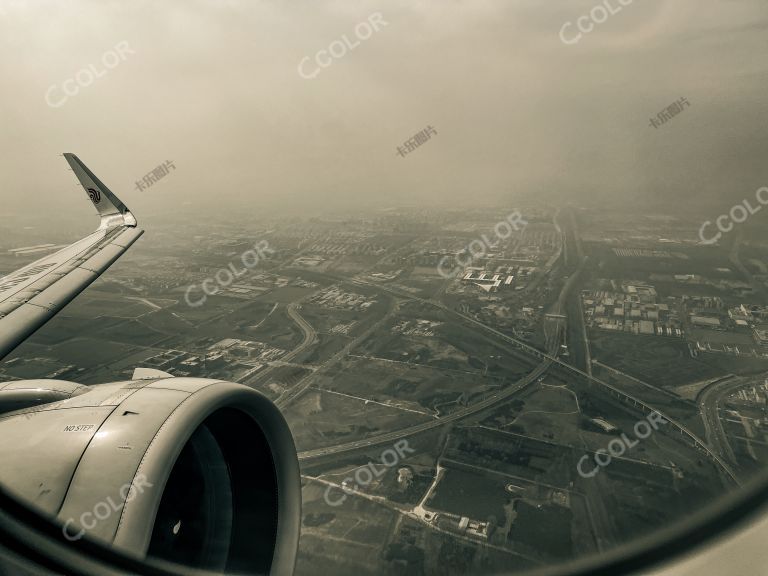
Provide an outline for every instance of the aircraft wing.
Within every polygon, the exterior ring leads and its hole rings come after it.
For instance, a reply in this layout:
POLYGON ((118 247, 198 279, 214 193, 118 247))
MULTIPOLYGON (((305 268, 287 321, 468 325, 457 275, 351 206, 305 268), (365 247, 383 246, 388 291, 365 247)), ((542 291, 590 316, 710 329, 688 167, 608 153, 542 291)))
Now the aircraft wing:
POLYGON ((0 278, 0 360, 4 357, 56 314, 90 284, 126 251, 143 233, 130 211, 74 154, 66 153, 65 157, 101 218, 98 229, 84 238, 53 254, 44 257, 12 273, 0 278))

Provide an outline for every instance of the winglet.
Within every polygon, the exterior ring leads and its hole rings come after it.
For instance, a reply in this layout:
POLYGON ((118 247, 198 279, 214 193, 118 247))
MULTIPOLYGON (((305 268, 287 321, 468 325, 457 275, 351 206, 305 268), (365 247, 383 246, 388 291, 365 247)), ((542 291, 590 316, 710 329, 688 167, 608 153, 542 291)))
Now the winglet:
POLYGON ((101 229, 117 226, 124 226, 135 227, 137 222, 134 216, 121 200, 110 191, 88 168, 74 153, 65 153, 64 156, 87 193, 89 198, 96 208, 101 220, 101 229))

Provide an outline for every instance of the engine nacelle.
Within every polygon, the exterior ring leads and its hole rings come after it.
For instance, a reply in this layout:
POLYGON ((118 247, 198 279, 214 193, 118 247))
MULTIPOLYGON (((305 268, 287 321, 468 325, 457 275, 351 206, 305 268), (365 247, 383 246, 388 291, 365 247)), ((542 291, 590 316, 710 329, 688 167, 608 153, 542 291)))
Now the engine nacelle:
POLYGON ((299 468, 292 436, 279 410, 264 396, 243 385, 213 380, 165 377, 98 385, 70 398, 0 416, 0 485, 61 525, 68 539, 92 538, 133 556, 158 558, 184 565, 220 572, 290 574, 293 570, 299 541, 301 498, 299 468))
POLYGON ((0 383, 0 414, 25 408, 49 403, 70 398, 88 391, 88 387, 67 381, 39 379, 35 380, 26 380, 0 383))

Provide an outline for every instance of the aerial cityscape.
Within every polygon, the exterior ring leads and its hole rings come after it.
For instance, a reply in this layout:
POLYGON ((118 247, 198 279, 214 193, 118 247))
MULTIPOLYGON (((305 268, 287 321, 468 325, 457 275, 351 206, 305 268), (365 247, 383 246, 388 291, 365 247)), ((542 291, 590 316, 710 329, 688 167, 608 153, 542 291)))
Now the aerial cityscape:
POLYGON ((595 0, 536 2, 530 0, 184 1, 0 0, 3 127, 0 158, 0 574, 251 574, 314 576, 493 576, 766 576, 768 561, 768 430, 768 10, 765 1, 595 0))
MULTIPOLYGON (((302 476, 303 516, 296 574, 445 574, 518 572, 603 552, 663 527, 740 485, 768 462, 768 318, 766 245, 751 234, 756 228, 738 227, 711 245, 698 238, 701 218, 549 204, 529 201, 519 205, 465 209, 390 208, 331 217, 278 218, 198 227, 193 234, 152 231, 110 271, 0 365, 0 380, 51 378, 92 384, 129 378, 138 365, 182 376, 215 378, 246 384, 272 399, 287 418, 298 449, 302 476)), ((0 270, 11 270, 56 248, 53 244, 22 245, 23 236, 3 236, 0 270)))

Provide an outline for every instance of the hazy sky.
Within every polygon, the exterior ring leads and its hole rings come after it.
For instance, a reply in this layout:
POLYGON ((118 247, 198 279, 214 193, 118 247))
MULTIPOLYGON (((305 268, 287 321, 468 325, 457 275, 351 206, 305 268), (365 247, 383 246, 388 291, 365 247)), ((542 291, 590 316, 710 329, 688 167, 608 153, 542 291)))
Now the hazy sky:
MULTIPOLYGON (((27 211, 47 206, 63 215, 83 210, 61 152, 75 152, 139 215, 179 205, 181 210, 204 214, 216 209, 255 214, 290 208, 308 214, 353 202, 389 205, 412 202, 462 204, 528 195, 629 202, 657 199, 697 202, 718 197, 728 205, 768 183, 768 7, 763 0, 634 0, 572 45, 560 41, 561 26, 589 12, 598 1, 487 0, 383 1, 65 1, 0 0, 1 73, 0 198, 4 211, 27 211), (299 76, 298 65, 308 55, 305 71, 317 71, 314 56, 344 35, 356 42, 355 26, 377 12, 387 25, 309 80, 299 76), (55 108, 45 102, 61 103, 63 83, 91 64, 103 75, 55 108), (173 160, 177 169, 147 191, 136 191, 134 182, 165 160, 173 160), (683 96, 691 106, 657 130, 649 126, 649 118, 683 96), (438 134, 403 159, 396 147, 429 124, 438 134), (135 52, 110 70, 101 58, 123 41, 135 52)), ((571 26, 565 36, 572 39, 579 31, 571 26)))

